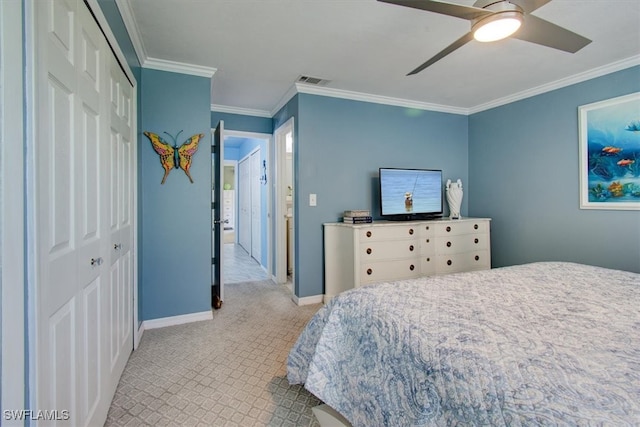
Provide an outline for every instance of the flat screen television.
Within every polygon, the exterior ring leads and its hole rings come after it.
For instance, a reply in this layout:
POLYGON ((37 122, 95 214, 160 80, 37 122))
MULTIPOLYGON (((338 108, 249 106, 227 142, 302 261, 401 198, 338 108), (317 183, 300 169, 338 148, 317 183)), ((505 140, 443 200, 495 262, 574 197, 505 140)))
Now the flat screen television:
POLYGON ((433 218, 443 216, 443 183, 441 170, 425 169, 380 168, 379 172, 381 216, 385 219, 396 220, 408 220, 433 218))

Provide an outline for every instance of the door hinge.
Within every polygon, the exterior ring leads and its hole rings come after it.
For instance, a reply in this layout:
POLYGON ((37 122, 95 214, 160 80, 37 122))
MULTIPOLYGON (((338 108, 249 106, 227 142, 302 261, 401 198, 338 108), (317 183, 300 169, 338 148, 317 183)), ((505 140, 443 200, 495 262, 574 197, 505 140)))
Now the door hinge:
POLYGON ((211 263, 212 265, 216 265, 217 264, 216 261, 216 257, 212 257, 211 259, 211 263))

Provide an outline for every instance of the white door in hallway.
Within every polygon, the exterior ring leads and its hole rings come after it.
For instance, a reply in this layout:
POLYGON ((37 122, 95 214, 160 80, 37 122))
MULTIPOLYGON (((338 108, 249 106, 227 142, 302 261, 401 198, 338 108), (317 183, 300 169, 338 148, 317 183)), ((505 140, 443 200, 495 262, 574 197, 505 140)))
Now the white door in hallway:
POLYGON ((36 52, 34 100, 35 148, 34 173, 36 190, 33 198, 35 271, 35 332, 33 353, 35 360, 33 409, 68 411, 59 413, 55 424, 82 426, 103 424, 116 386, 133 346, 132 286, 133 192, 133 91, 87 6, 82 0, 37 1, 33 2, 35 14, 36 52))
POLYGON ((238 243, 250 254, 251 252, 251 227, 252 223, 251 218, 251 168, 249 159, 247 158, 239 162, 238 169, 239 189, 238 193, 239 205, 238 243))
POLYGON ((251 170, 251 252, 251 256, 259 263, 261 263, 261 184, 260 179, 261 169, 260 160, 261 154, 260 149, 251 154, 250 160, 251 170))

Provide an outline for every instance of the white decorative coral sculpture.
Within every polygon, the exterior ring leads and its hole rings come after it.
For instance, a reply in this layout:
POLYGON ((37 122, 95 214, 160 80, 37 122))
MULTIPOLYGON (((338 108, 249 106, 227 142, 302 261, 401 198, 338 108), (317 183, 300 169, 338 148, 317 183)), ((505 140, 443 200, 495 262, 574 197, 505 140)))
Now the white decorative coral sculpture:
POLYGON ((449 179, 446 184, 446 196, 449 207, 450 219, 457 219, 461 218, 460 212, 461 204, 463 196, 463 191, 461 179, 459 179, 455 182, 453 182, 449 179))

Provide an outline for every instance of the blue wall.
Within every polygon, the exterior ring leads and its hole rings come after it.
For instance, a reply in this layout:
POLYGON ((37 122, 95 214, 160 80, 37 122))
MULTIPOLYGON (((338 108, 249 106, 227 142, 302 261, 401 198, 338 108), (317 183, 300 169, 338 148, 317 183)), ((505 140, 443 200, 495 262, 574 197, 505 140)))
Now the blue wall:
POLYGON ((640 66, 628 69, 472 115, 469 122, 469 181, 467 190, 471 215, 492 217, 492 263, 494 267, 546 260, 570 261, 626 270, 640 272, 640 211, 579 210, 578 106, 640 91, 640 66))
MULTIPOLYGON (((461 178, 464 185, 468 180, 468 116, 419 110, 305 94, 299 94, 295 160, 297 167, 294 179, 295 197, 296 236, 295 294, 300 297, 323 294, 323 223, 337 221, 345 209, 369 209, 378 217, 378 167, 427 168, 442 169, 445 180, 461 178), (310 207, 308 203, 310 193, 317 193, 317 207, 310 207)), ((463 199, 462 214, 467 214, 467 201, 463 199)))
POLYGON ((211 113, 211 127, 215 128, 220 120, 224 120, 224 126, 225 130, 232 130, 250 132, 271 134, 273 131, 273 120, 270 118, 251 116, 237 114, 212 111, 211 113))
POLYGON ((141 119, 142 129, 161 135, 168 142, 173 141, 163 131, 173 135, 182 130, 177 144, 181 144, 190 136, 199 133, 205 134, 193 159, 191 174, 194 180, 192 185, 182 170, 174 169, 169 175, 164 185, 160 184, 164 172, 157 154, 146 136, 142 136, 139 154, 141 159, 140 182, 142 188, 140 218, 143 225, 141 245, 144 249, 140 257, 142 306, 141 319, 146 320, 209 310, 211 302, 211 162, 210 79, 206 78, 148 69, 142 69, 142 96, 143 113, 141 119))

